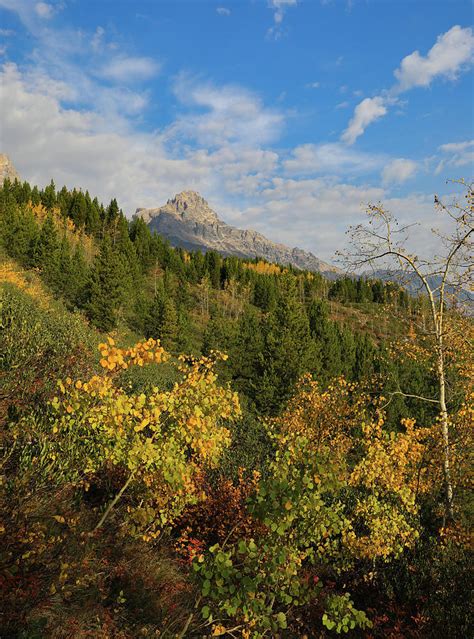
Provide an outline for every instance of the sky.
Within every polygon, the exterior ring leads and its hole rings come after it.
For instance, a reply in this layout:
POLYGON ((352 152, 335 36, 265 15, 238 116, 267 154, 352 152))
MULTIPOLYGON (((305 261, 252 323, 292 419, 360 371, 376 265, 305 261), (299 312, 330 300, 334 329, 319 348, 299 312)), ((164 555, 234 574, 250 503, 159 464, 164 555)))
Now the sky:
POLYGON ((437 222, 433 202, 434 193, 450 198, 455 188, 448 180, 474 177, 473 68, 474 57, 473 4, 471 0, 103 0, 0 0, 0 152, 7 153, 24 179, 44 187, 53 178, 57 186, 79 187, 106 202, 115 196, 128 217, 139 207, 157 207, 182 190, 197 189, 226 223, 260 231, 273 240, 309 250, 329 262, 344 245, 347 226, 362 222, 366 203, 381 201, 404 222, 421 222, 419 241, 429 246, 427 230, 437 222))

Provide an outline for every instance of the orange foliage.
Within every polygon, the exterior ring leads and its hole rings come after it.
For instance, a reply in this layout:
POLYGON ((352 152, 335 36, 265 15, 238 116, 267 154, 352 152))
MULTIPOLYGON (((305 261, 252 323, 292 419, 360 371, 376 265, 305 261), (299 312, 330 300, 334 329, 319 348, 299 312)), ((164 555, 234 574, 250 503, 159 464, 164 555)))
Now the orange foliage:
POLYGON ((202 484, 206 497, 204 501, 188 506, 176 524, 176 529, 180 531, 176 547, 179 553, 185 560, 190 562, 205 549, 216 543, 234 543, 243 538, 256 538, 265 532, 266 528, 263 524, 252 517, 247 510, 246 502, 249 496, 257 490, 260 475, 256 470, 250 479, 244 478, 243 469, 240 469, 238 482, 235 486, 229 479, 220 478, 214 487, 203 479, 202 484))

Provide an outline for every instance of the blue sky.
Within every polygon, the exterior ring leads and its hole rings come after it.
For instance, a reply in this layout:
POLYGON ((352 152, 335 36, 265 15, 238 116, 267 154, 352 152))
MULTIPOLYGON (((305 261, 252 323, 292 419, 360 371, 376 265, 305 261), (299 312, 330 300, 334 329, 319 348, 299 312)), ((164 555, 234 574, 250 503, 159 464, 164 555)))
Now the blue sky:
POLYGON ((404 221, 421 221, 423 230, 433 224, 433 194, 453 191, 446 178, 473 177, 474 136, 472 111, 474 36, 472 30, 473 5, 471 1, 331 0, 148 1, 130 0, 0 0, 1 131, 0 151, 8 153, 24 178, 43 185, 52 177, 58 185, 79 186, 107 200, 116 195, 127 214, 142 206, 158 206, 182 189, 197 189, 226 222, 258 230, 275 240, 299 246, 329 260, 344 241, 344 229, 362 219, 366 202, 382 200, 404 221))

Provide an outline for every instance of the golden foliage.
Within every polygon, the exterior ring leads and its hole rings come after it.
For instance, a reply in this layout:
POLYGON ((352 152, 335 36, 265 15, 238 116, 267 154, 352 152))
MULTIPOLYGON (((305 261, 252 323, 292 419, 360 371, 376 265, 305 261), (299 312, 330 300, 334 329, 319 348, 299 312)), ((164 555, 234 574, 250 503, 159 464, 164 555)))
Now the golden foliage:
POLYGON ((286 269, 283 269, 277 265, 272 263, 268 263, 260 260, 256 263, 244 263, 243 265, 245 269, 251 270, 259 274, 268 275, 280 275, 286 272, 286 269))
POLYGON ((14 285, 34 298, 39 305, 44 308, 49 308, 49 297, 37 276, 32 273, 28 274, 22 269, 12 260, 5 260, 0 265, 0 283, 8 283, 14 285))
POLYGON ((104 374, 91 376, 87 381, 67 379, 58 383, 60 394, 52 402, 55 415, 43 452, 45 464, 64 474, 77 467, 78 457, 82 457, 82 471, 76 479, 87 484, 90 478, 104 467, 110 465, 127 470, 142 499, 129 508, 129 532, 143 535, 144 540, 151 540, 189 503, 195 503, 203 496, 199 481, 203 466, 215 466, 221 453, 230 443, 230 434, 226 424, 241 415, 238 396, 227 387, 218 386, 214 366, 216 361, 224 357, 218 353, 199 359, 181 357, 178 366, 181 378, 169 392, 154 388, 148 393, 131 393, 121 387, 116 373, 129 367, 167 361, 169 357, 157 340, 150 339, 127 349, 118 348, 111 337, 99 346, 104 374), (72 456, 69 461, 64 453, 65 447, 72 456))
POLYGON ((91 261, 97 251, 92 237, 81 231, 77 228, 71 218, 62 216, 59 208, 55 207, 51 210, 44 207, 41 203, 34 205, 30 202, 27 207, 32 211, 35 218, 42 224, 48 215, 51 215, 55 226, 58 232, 65 235, 72 247, 81 246, 87 260, 91 261))
POLYGON ((330 448, 332 454, 341 459, 345 456, 353 444, 354 431, 359 428, 371 403, 370 397, 360 389, 358 385, 349 382, 343 377, 335 378, 323 392, 318 382, 312 379, 311 375, 305 375, 296 386, 295 395, 289 401, 285 410, 282 415, 272 420, 272 425, 283 435, 305 435, 308 439, 308 446, 312 452, 321 452, 323 448, 330 448))

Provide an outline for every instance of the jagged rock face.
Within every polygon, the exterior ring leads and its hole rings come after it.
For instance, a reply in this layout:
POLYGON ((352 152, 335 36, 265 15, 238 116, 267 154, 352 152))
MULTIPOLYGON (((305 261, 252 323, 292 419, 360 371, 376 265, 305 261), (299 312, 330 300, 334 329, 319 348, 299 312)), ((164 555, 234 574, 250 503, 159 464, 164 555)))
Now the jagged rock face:
POLYGON ((341 272, 334 267, 320 260, 311 253, 295 248, 290 248, 282 244, 275 243, 255 231, 239 229, 222 222, 201 195, 193 191, 184 191, 168 201, 165 206, 149 209, 137 209, 136 214, 141 216, 151 229, 169 240, 172 245, 194 250, 198 249, 203 251, 214 250, 223 254, 246 258, 262 258, 268 261, 324 274, 329 277, 335 277, 341 272))
POLYGON ((5 154, 0 154, 0 184, 7 178, 13 181, 16 179, 20 180, 20 176, 13 165, 9 157, 5 154))

